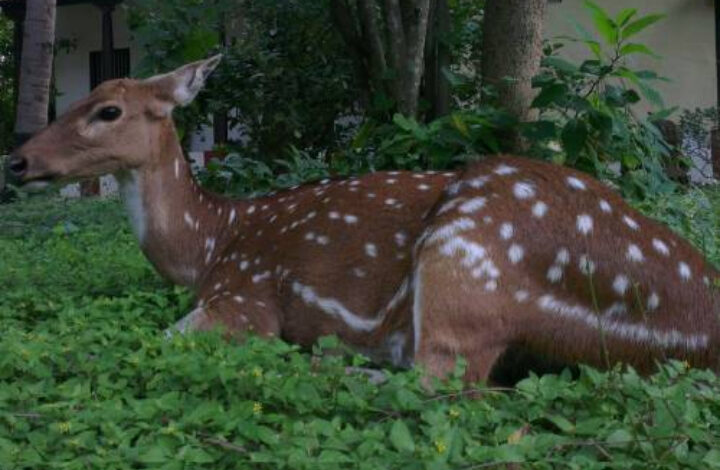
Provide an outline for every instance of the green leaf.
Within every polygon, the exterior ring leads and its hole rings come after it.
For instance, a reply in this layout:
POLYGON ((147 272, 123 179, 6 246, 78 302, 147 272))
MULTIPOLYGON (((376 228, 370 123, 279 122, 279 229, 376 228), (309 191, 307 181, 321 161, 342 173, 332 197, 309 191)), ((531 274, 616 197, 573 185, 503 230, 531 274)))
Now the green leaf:
POLYGON ((627 430, 623 429, 619 429, 612 432, 606 439, 606 441, 609 445, 619 447, 626 447, 630 445, 633 441, 633 435, 627 430))
POLYGON ((587 129, 585 123, 578 119, 571 119, 565 125, 561 134, 561 138, 564 148, 569 155, 576 155, 581 151, 585 144, 587 139, 587 129))
POLYGON ((545 108, 552 104, 559 105, 564 97, 566 96, 568 90, 566 85, 561 83, 557 83, 549 86, 543 87, 537 97, 533 100, 532 105, 533 108, 545 108))
POLYGON ((618 29, 615 23, 600 6, 589 0, 584 1, 586 8, 591 11, 591 14, 595 27, 608 45, 613 45, 617 42, 618 36, 618 29))
POLYGON ((706 464, 712 468, 720 468, 720 450, 716 449, 712 449, 706 453, 702 461, 702 462, 706 464))
POLYGON ((159 446, 155 446, 144 450, 138 457, 138 460, 143 463, 162 463, 168 461, 168 456, 164 448, 159 446))
POLYGON ((622 28, 621 33, 621 39, 625 40, 639 33, 651 25, 665 18, 666 15, 662 14, 654 14, 645 16, 633 22, 622 28))
POLYGON ((566 433, 573 433, 575 429, 575 425, 565 418, 561 416, 557 415, 547 415, 546 418, 558 427, 562 431, 566 433))
POLYGON ((630 19, 637 13, 637 10, 633 8, 627 8, 629 9, 624 9, 620 11, 616 17, 615 22, 619 27, 625 26, 630 19))
POLYGON ((620 51, 620 55, 625 56, 638 53, 647 55, 655 58, 659 58, 660 56, 653 52, 650 48, 643 44, 633 43, 628 43, 621 47, 620 51))
POLYGON ((390 440, 393 445, 398 451, 412 453, 415 449, 415 444, 408 428, 403 420, 397 420, 392 425, 390 433, 390 440))

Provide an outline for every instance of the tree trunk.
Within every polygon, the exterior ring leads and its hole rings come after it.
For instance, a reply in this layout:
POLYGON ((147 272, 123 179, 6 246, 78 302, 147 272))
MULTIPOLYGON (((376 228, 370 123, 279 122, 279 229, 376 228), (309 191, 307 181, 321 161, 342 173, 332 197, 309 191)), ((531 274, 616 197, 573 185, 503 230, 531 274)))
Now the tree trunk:
POLYGON ((450 67, 451 61, 451 53, 446 41, 451 29, 451 21, 448 0, 432 0, 426 44, 426 57, 424 86, 422 95, 429 104, 429 108, 426 117, 428 121, 448 114, 451 106, 451 93, 450 84, 443 71, 450 67))
POLYGON ((371 98, 374 92, 387 92, 394 101, 398 112, 411 117, 418 117, 420 88, 425 69, 425 55, 431 0, 358 0, 354 0, 355 9, 347 0, 330 0, 330 4, 334 23, 347 46, 354 60, 357 75, 366 95, 371 98))
MULTIPOLYGON (((491 86, 496 95, 497 103, 520 121, 528 121, 535 118, 536 114, 530 107, 534 94, 531 85, 532 77, 538 72, 542 53, 542 33, 547 0, 487 0, 484 15, 482 70, 484 86, 491 86)), ((521 145, 516 135, 510 146, 517 148, 521 145)))
POLYGON ((18 140, 23 140, 47 125, 53 60, 53 50, 55 31, 55 22, 56 0, 27 0, 25 18, 17 108, 15 126, 15 133, 18 140))

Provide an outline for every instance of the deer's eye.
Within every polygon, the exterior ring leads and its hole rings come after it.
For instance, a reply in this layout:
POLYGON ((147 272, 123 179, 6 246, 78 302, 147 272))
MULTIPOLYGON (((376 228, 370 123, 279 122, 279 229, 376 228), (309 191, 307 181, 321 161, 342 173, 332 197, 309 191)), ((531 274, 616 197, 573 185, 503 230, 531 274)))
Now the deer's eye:
POLYGON ((97 114, 98 118, 104 121, 113 121, 117 119, 122 115, 122 111, 119 107, 115 106, 108 106, 101 109, 97 114))

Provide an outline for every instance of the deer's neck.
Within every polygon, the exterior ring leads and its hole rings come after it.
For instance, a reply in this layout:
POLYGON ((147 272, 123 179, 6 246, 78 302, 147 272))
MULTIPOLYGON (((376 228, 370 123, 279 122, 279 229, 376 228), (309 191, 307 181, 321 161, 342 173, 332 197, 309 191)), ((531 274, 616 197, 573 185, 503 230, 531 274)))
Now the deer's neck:
POLYGON ((145 255, 162 275, 173 282, 192 288, 196 287, 233 235, 233 222, 239 215, 243 201, 234 201, 220 198, 201 189, 194 181, 177 139, 174 129, 171 127, 163 141, 157 146, 159 154, 150 159, 153 163, 118 175, 122 194, 134 232, 145 255))

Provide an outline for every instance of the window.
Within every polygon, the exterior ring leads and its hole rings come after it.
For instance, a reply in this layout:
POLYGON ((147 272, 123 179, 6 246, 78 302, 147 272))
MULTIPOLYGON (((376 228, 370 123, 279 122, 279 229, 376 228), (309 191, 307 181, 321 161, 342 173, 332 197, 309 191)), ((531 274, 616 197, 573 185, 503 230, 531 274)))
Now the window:
MULTIPOLYGON (((128 47, 121 49, 114 49, 112 55, 112 67, 111 76, 106 79, 127 77, 130 73, 130 52, 128 47)), ((102 71, 102 51, 94 51, 90 53, 90 84, 91 90, 101 83, 104 79, 102 71)))

